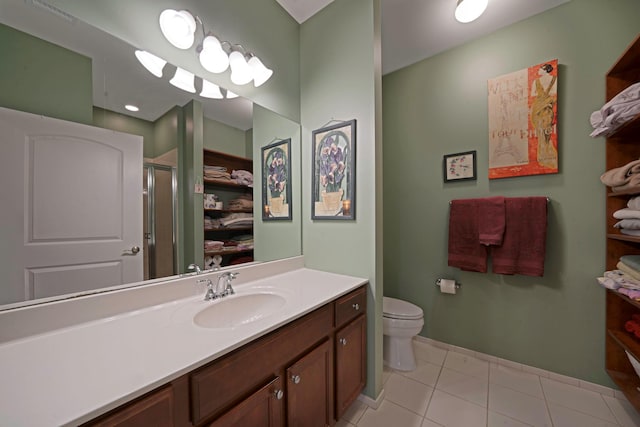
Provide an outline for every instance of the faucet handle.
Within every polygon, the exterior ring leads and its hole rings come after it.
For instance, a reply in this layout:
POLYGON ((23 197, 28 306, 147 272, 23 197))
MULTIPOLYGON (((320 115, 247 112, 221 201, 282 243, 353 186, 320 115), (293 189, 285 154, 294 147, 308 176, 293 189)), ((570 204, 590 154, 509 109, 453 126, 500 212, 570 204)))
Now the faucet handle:
POLYGON ((198 264, 193 263, 189 265, 188 265, 187 269, 190 270, 188 271, 195 270, 196 275, 199 275, 201 272, 202 271, 198 264))

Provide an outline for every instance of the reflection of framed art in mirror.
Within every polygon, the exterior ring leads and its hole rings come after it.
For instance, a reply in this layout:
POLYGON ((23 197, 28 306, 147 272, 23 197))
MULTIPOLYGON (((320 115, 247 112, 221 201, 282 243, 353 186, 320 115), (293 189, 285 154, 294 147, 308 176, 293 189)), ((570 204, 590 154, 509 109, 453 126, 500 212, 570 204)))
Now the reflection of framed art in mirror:
POLYGON ((291 148, 291 139, 280 140, 261 148, 262 180, 262 217, 263 221, 280 220, 292 220, 291 188, 290 186, 291 174, 291 162, 290 158, 291 148))

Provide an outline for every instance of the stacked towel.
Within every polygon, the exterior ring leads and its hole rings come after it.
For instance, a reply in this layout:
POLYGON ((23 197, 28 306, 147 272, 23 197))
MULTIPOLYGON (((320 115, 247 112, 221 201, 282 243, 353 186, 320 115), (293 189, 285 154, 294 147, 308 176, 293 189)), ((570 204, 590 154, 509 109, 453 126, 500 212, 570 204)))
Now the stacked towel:
POLYGON ((245 185, 251 187, 253 186, 253 175, 251 172, 244 170, 233 170, 231 174, 231 178, 241 185, 245 185))
POLYGON ((213 166, 205 165, 203 169, 204 177, 206 179, 232 180, 231 179, 231 175, 228 173, 226 168, 222 166, 213 166))
POLYGON ((628 190, 636 188, 640 191, 640 159, 638 160, 634 160, 623 166, 609 170, 602 174, 600 178, 601 182, 605 185, 611 187, 612 191, 617 192, 628 190))
MULTIPOLYGON (((620 220, 614 224, 614 228, 619 229, 620 233, 630 235, 640 236, 640 210, 627 207, 627 208, 620 209, 614 212, 613 215, 614 218, 620 220)), ((631 205, 635 206, 635 202, 632 204, 630 199, 628 206, 631 205)))
MULTIPOLYGON (((616 266, 617 270, 607 271, 604 273, 604 277, 598 277, 597 280, 600 285, 606 288, 627 296, 634 300, 640 301, 640 255, 623 255, 620 259, 616 266)), ((640 317, 636 320, 640 321, 640 317)))
POLYGON ((622 91, 603 106, 600 110, 593 112, 590 118, 590 123, 595 130, 589 135, 593 137, 604 136, 609 136, 626 123, 630 121, 640 114, 640 82, 632 85, 622 91))

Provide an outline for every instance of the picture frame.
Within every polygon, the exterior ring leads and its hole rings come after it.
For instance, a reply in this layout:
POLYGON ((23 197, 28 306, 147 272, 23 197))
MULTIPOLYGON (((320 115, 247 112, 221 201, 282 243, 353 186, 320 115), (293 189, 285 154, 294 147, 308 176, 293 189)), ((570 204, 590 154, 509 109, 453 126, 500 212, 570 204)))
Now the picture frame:
POLYGON ((477 179, 477 169, 476 150, 444 155, 443 162, 443 169, 444 181, 445 183, 454 181, 475 180, 477 179))
POLYGON ((356 209, 356 174, 355 170, 356 148, 356 119, 344 121, 312 131, 312 185, 311 216, 313 220, 354 220, 356 209))
POLYGON ((263 221, 292 220, 292 204, 291 200, 292 196, 291 187, 291 163, 290 159, 291 147, 291 138, 283 140, 279 140, 261 148, 262 182, 262 217, 263 221))

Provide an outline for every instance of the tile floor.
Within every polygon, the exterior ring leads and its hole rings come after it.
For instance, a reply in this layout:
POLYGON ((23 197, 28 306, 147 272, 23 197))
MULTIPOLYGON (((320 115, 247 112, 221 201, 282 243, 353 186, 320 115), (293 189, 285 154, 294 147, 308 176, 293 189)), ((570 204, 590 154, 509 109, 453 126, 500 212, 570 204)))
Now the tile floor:
POLYGON ((338 423, 336 427, 521 427, 525 426, 570 427, 640 427, 640 416, 624 398, 614 397, 608 388, 603 394, 573 385, 564 378, 552 378, 545 372, 540 371, 541 375, 534 374, 535 369, 524 370, 496 362, 483 360, 472 355, 449 350, 424 342, 414 341, 418 367, 412 372, 393 371, 385 367, 383 374, 384 400, 376 411, 357 400, 338 423))

